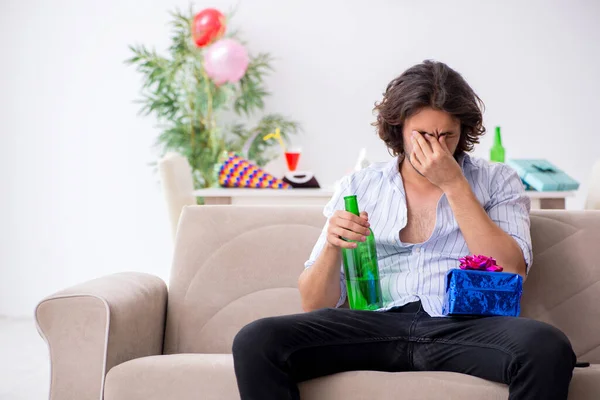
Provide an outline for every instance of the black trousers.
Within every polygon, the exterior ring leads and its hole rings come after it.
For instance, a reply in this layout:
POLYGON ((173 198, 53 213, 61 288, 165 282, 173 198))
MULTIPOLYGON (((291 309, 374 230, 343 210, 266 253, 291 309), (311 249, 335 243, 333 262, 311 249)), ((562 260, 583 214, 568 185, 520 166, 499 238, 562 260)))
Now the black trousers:
POLYGON ((462 373, 509 385, 510 399, 541 400, 567 399, 569 385, 576 361, 570 342, 561 331, 545 323, 523 318, 501 317, 469 318, 432 318, 422 310, 420 301, 385 312, 360 311, 347 309, 323 309, 307 313, 260 319, 245 326, 235 337, 232 350, 238 386, 242 400, 299 399, 298 382, 349 370, 404 371, 449 371, 462 373))

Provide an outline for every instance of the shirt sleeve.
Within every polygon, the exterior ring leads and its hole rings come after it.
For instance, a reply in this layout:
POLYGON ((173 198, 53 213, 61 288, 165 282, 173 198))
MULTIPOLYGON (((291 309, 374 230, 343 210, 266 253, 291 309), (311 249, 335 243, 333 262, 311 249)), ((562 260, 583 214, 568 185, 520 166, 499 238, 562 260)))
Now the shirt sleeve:
MULTIPOLYGON (((311 253, 309 259, 304 263, 305 268, 310 268, 319 256, 326 243, 327 239, 328 220, 333 215, 336 210, 344 210, 344 197, 348 195, 349 191, 349 178, 345 177, 341 181, 333 196, 324 208, 323 214, 327 219, 327 221, 311 253)), ((340 290, 341 294, 335 307, 337 308, 344 304, 347 295, 346 291, 345 276, 342 263, 340 266, 340 290)))
POLYGON ((524 187, 516 171, 509 167, 503 164, 498 164, 493 174, 491 185, 491 198, 486 207, 486 211, 491 219, 504 231, 510 235, 517 243, 522 250, 526 266, 526 273, 529 273, 533 260, 530 229, 530 217, 529 215, 531 202, 529 198, 525 193, 524 187))

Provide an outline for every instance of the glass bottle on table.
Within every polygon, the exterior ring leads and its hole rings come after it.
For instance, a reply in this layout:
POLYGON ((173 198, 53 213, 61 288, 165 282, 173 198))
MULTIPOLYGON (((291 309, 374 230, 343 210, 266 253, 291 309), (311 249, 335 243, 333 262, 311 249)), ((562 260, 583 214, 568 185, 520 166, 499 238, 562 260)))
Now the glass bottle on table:
MULTIPOLYGON (((342 250, 343 261, 349 305, 351 309, 362 310, 375 310, 381 308, 383 304, 374 234, 371 229, 369 234, 366 238, 365 242, 353 241, 357 244, 356 248, 342 250)), ((359 211, 357 197, 353 195, 344 197, 346 211, 359 216, 359 211)))
POLYGON ((494 143, 491 149, 490 154, 490 160, 494 162, 505 163, 505 150, 502 144, 501 130, 500 126, 496 126, 495 131, 494 143))

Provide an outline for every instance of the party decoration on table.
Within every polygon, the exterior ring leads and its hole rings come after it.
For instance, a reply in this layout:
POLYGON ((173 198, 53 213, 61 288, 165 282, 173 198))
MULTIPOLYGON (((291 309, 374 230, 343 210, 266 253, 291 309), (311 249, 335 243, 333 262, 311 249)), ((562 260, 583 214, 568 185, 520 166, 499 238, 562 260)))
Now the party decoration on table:
POLYGON ((238 155, 234 153, 227 153, 226 157, 219 169, 218 174, 219 183, 222 187, 233 188, 258 188, 281 189, 289 189, 291 186, 279 179, 266 172, 259 167, 238 155))
POLYGON ((526 191, 527 190, 536 190, 532 187, 526 182, 522 179, 521 178, 521 183, 522 183, 526 191))
POLYGON ((546 160, 540 159, 511 159, 506 163, 516 170, 522 180, 535 190, 540 191, 562 191, 577 190, 580 184, 562 171, 546 160))
POLYGON ((459 268, 463 270, 477 270, 493 272, 502 272, 503 268, 497 265, 494 258, 481 255, 468 255, 459 259, 461 263, 459 268))
POLYGON ((195 16, 192 23, 192 34, 193 40, 197 47, 203 47, 212 43, 222 37, 226 29, 226 20, 224 15, 220 11, 213 8, 208 8, 201 11, 197 14, 195 16))
POLYGON ((221 85, 226 82, 235 83, 239 81, 244 75, 249 63, 249 58, 246 49, 239 43, 232 39, 222 39, 208 47, 204 55, 204 67, 207 74, 214 82, 217 85, 221 85))
POLYGON ((280 127, 282 136, 286 141, 300 130, 299 123, 281 114, 264 112, 265 101, 270 92, 265 84, 266 77, 273 69, 273 59, 269 53, 248 54, 242 37, 232 24, 231 15, 224 16, 218 9, 195 10, 191 6, 188 10, 171 12, 169 41, 166 54, 160 54, 152 46, 138 45, 129 47, 133 55, 125 62, 131 65, 142 75, 141 88, 141 114, 152 115, 160 129, 156 144, 158 148, 157 157, 161 157, 168 152, 176 152, 185 156, 191 165, 195 189, 219 186, 215 168, 219 163, 219 156, 224 150, 239 153, 246 148, 243 156, 261 168, 276 158, 277 153, 272 150, 278 146, 275 142, 262 140, 263 136, 280 127))
POLYGON ((294 188, 320 188, 319 183, 313 173, 309 171, 296 171, 301 152, 301 148, 286 148, 285 144, 282 138, 280 128, 276 128, 275 131, 268 134, 263 137, 263 141, 267 141, 273 139, 277 140, 285 157, 288 169, 288 171, 284 176, 283 181, 294 188))
POLYGON ((321 188, 318 181, 312 172, 289 172, 284 175, 283 181, 288 184, 294 188, 305 189, 309 189, 321 188))
POLYGON ((267 141, 271 139, 276 139, 281 148, 282 152, 284 152, 285 154, 286 148, 286 147, 281 135, 281 128, 277 127, 274 132, 269 133, 263 137, 263 141, 267 141))
POLYGON ((447 271, 446 278, 445 296, 443 310, 443 315, 456 316, 464 315, 473 316, 518 316, 520 312, 520 302, 523 279, 519 274, 501 272, 501 267, 497 266, 494 258, 478 255, 480 256, 467 256, 460 259, 460 268, 447 271))
POLYGON ((280 128, 276 128, 275 132, 270 133, 262 138, 266 141, 272 139, 277 139, 278 143, 279 143, 286 160, 288 171, 292 172, 296 171, 299 160, 301 153, 301 149, 298 147, 287 149, 283 141, 281 136, 281 132, 280 128))

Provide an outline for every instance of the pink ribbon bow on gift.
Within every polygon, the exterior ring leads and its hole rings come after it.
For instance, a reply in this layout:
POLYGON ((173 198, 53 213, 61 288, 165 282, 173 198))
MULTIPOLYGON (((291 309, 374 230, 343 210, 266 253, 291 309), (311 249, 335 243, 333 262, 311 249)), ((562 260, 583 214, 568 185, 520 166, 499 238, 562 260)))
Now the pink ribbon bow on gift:
POLYGON ((481 255, 469 255, 459 259, 460 263, 460 269, 467 270, 476 270, 494 272, 503 272, 503 267, 496 265, 496 261, 494 258, 481 255))

